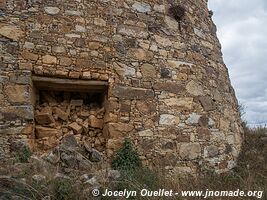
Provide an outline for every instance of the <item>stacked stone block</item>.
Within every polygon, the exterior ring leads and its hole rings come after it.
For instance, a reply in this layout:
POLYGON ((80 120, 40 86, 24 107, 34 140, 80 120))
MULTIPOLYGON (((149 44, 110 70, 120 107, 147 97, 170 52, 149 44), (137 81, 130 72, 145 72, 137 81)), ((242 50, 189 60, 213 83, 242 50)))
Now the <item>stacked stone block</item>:
POLYGON ((1 42, 1 68, 0 77, 2 90, 1 94, 1 124, 4 128, 1 135, 1 142, 5 141, 1 152, 8 150, 8 138, 12 137, 24 139, 34 142, 36 138, 35 131, 25 135, 19 133, 22 128, 33 122, 34 116, 33 111, 31 75, 73 79, 96 80, 107 81, 109 85, 108 97, 105 107, 105 112, 103 132, 106 141, 106 153, 110 158, 123 142, 124 138, 131 138, 144 163, 157 167, 164 167, 175 172, 192 172, 199 166, 204 166, 221 171, 230 169, 235 165, 242 141, 242 130, 235 95, 229 79, 228 71, 223 62, 221 51, 221 47, 216 35, 216 28, 210 17, 206 1, 202 0, 197 1, 189 0, 172 1, 152 0, 137 1, 129 0, 56 1, 46 0, 42 1, 10 0, 1 0, 1 24, 0 28, 1 42), (182 5, 185 10, 185 15, 179 23, 170 13, 169 9, 177 5, 182 5), (12 136, 8 134, 10 130, 17 130, 12 132, 12 136))

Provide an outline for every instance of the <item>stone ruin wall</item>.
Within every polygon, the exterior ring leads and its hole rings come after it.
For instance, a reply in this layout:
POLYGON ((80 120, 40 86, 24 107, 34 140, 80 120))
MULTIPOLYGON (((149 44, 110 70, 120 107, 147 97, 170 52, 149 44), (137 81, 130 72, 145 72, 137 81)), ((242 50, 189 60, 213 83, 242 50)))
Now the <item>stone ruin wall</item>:
POLYGON ((35 150, 41 144, 50 145, 57 144, 64 135, 71 131, 78 138, 86 135, 90 138, 83 126, 86 120, 92 129, 88 115, 80 118, 77 110, 77 118, 72 120, 72 114, 68 114, 66 124, 58 112, 62 111, 66 113, 71 106, 70 99, 66 101, 66 105, 36 105, 36 86, 32 80, 32 76, 106 82, 108 87, 102 111, 104 112, 101 123, 101 137, 105 146, 104 153, 110 158, 121 145, 124 138, 130 137, 144 163, 157 167, 164 167, 175 172, 190 172, 200 165, 220 171, 230 169, 234 166, 242 141, 242 130, 234 91, 231 86, 227 69, 222 60, 221 47, 216 35, 216 28, 213 23, 205 0, 182 0, 178 1, 150 0, 139 1, 127 0, 29 0, 0 0, 0 49, 1 53, 0 68, 0 157, 2 161, 10 157, 12 144, 17 141, 26 143, 35 150), (170 4, 183 6, 186 11, 182 20, 178 23, 169 12, 170 4), (45 106, 49 108, 45 120, 50 119, 57 124, 52 127, 36 120, 45 106), (51 128, 61 132, 59 136, 51 135, 51 131, 43 131, 49 135, 40 136, 36 130, 40 123, 43 128, 51 128), (75 123, 75 127, 71 127, 70 123, 75 123))

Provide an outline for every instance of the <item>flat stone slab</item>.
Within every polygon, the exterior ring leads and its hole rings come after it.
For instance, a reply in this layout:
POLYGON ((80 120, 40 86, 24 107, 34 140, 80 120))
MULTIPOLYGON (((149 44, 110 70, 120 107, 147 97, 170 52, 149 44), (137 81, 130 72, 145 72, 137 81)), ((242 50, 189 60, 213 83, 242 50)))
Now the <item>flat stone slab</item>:
POLYGON ((135 88, 133 87, 115 86, 113 89, 113 95, 116 97, 126 99, 150 99, 154 98, 154 93, 152 89, 135 88))

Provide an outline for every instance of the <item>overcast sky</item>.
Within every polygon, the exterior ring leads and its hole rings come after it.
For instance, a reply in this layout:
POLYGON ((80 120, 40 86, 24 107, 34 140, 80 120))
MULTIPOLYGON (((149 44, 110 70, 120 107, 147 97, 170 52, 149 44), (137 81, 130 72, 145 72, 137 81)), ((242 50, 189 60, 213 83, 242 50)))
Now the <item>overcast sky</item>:
POLYGON ((221 43, 225 62, 229 70, 231 81, 235 89, 239 101, 246 106, 246 113, 245 117, 250 125, 257 124, 267 124, 267 0, 209 0, 209 9, 214 12, 213 19, 217 26, 218 31, 217 33, 221 43))

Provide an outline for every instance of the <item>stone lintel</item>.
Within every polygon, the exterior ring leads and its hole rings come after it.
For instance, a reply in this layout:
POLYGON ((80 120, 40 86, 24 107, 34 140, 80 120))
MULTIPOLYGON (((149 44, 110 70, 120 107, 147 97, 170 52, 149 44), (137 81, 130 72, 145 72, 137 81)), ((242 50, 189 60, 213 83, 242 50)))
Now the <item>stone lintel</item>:
POLYGON ((59 78, 43 77, 37 76, 33 76, 32 79, 35 86, 39 89, 64 91, 68 91, 87 92, 102 92, 107 90, 108 86, 108 82, 106 81, 85 80, 83 80, 65 79, 59 78))

